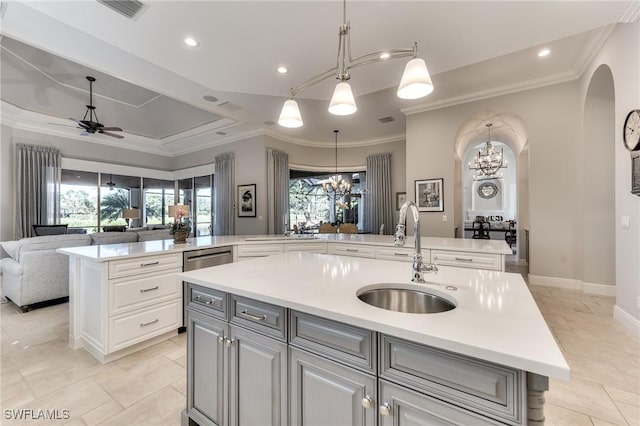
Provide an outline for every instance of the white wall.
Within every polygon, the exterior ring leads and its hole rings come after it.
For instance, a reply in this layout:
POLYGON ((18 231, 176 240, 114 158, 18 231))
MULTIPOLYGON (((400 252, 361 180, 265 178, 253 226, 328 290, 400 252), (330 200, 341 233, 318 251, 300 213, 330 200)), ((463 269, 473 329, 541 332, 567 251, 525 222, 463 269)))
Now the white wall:
MULTIPOLYGON (((430 111, 407 116, 407 143, 406 147, 407 187, 412 186, 415 179, 444 178, 444 189, 445 214, 452 218, 456 215, 454 204, 454 143, 457 131, 464 122, 482 111, 491 110, 497 114, 514 115, 522 118, 529 136, 529 148, 530 260, 530 274, 541 276, 574 279, 575 275, 573 240, 575 234, 574 219, 579 212, 573 189, 577 187, 575 148, 580 142, 576 128, 580 129, 579 84, 575 81, 430 111)), ((443 222, 441 213, 421 213, 422 226, 420 231, 429 236, 453 236, 454 221, 443 222)), ((414 200, 414 194, 408 191, 409 198, 414 200)))
POLYGON ((14 181, 13 160, 14 156, 13 151, 12 137, 13 129, 4 125, 0 127, 0 241, 13 240, 15 233, 15 211, 13 207, 13 193, 14 181))
POLYGON ((619 24, 584 74, 581 83, 581 96, 585 99, 591 79, 600 65, 607 65, 612 72, 615 91, 615 139, 614 143, 615 179, 615 215, 614 219, 616 263, 615 268, 616 290, 616 306, 613 313, 616 319, 640 336, 640 197, 630 194, 631 170, 630 154, 623 146, 621 130, 628 112, 639 107, 640 103, 640 23, 633 24, 619 24), (627 228, 621 226, 622 217, 628 217, 631 225, 627 228))

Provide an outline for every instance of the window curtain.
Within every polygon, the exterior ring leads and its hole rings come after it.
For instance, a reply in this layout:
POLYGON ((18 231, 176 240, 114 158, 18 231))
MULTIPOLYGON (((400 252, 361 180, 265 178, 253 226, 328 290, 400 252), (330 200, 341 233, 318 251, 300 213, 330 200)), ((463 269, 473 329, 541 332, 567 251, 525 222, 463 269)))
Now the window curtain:
POLYGON ((282 151, 269 148, 267 150, 267 203, 268 209, 267 214, 269 234, 283 234, 291 225, 284 225, 289 223, 289 171, 288 154, 282 151))
POLYGON ((367 157, 366 173, 367 185, 367 201, 365 204, 365 228, 376 235, 379 232, 380 226, 384 224, 384 234, 390 234, 394 230, 393 215, 394 209, 391 188, 391 153, 371 155, 367 157))
POLYGON ((235 157, 234 153, 225 153, 215 158, 214 195, 214 235, 235 235, 235 157))
POLYGON ((15 195, 16 217, 16 239, 34 236, 32 225, 37 224, 57 224, 59 219, 59 203, 61 176, 61 155, 59 150, 55 148, 20 144, 16 144, 16 166, 17 170, 15 195))

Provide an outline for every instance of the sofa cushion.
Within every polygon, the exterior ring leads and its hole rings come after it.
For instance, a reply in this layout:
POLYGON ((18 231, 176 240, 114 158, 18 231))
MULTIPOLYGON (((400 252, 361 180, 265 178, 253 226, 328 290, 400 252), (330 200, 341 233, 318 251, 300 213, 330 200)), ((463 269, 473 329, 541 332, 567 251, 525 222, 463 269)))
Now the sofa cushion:
POLYGON ((66 234, 62 235, 56 235, 25 238, 17 241, 19 244, 15 260, 19 261, 23 253, 34 251, 48 250, 67 247, 72 247, 85 246, 91 244, 91 239, 89 235, 75 234, 66 234))
POLYGON ((92 245, 116 244, 127 243, 137 242, 137 233, 121 232, 102 232, 100 233, 95 233, 90 236, 92 245))
POLYGON ((141 231, 137 232, 137 241, 141 242, 144 241, 148 241, 168 239, 172 238, 169 232, 169 228, 165 229, 162 229, 145 231, 141 231))
POLYGON ((20 241, 8 241, 4 242, 0 242, 0 245, 3 249, 12 259, 17 260, 17 258, 18 250, 21 245, 20 241))

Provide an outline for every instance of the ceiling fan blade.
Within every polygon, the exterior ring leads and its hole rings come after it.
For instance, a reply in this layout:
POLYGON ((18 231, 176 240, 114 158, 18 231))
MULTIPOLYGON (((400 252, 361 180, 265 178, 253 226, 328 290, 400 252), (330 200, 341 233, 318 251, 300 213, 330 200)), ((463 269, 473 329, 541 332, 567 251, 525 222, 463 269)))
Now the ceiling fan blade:
POLYGON ((46 123, 50 125, 55 125, 60 126, 67 127, 80 128, 74 125, 70 125, 57 123, 53 123, 49 122, 50 123, 46 123))
POLYGON ((77 123, 77 124, 83 128, 89 128, 89 126, 81 121, 73 118, 69 118, 72 120, 77 123))
POLYGON ((112 133, 101 131, 99 133, 113 137, 120 139, 123 139, 124 137, 124 136, 112 133))
POLYGON ((102 127, 102 130, 107 131, 122 131, 122 129, 118 127, 102 127))

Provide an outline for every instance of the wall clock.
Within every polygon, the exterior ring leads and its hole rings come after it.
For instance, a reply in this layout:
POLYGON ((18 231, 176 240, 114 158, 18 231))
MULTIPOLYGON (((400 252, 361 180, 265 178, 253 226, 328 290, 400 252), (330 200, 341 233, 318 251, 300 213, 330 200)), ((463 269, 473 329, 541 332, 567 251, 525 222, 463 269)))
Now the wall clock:
POLYGON ((478 186, 477 191, 478 194, 481 198, 488 199, 492 198, 496 196, 498 192, 498 188, 494 183, 490 182, 484 182, 478 186))
POLYGON ((623 139, 625 146, 628 150, 633 151, 640 150, 640 109, 637 109, 630 111, 625 120, 623 130, 623 139))

